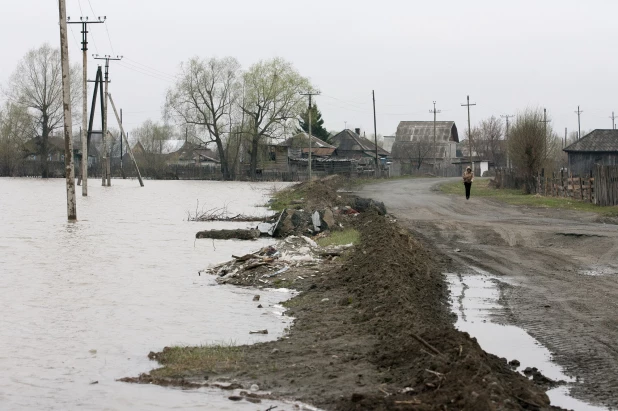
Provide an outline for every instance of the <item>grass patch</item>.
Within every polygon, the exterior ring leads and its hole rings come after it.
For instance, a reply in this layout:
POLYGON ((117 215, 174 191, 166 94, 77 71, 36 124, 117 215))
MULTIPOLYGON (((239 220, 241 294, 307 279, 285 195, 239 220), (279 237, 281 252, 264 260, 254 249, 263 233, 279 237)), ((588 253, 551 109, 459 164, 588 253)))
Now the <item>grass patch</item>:
POLYGON ((342 231, 335 231, 331 232, 329 236, 317 239, 317 243, 322 247, 352 244, 357 244, 360 240, 360 233, 356 230, 352 228, 348 228, 342 231))
POLYGON ((291 187, 289 187, 282 190, 274 192, 272 196, 272 201, 268 205, 269 208, 274 211, 279 212, 283 211, 285 209, 290 207, 293 201, 302 200, 306 195, 305 190, 291 187))
MULTIPOLYGON (((580 211, 593 212, 604 216, 613 217, 618 217, 618 207, 601 207, 587 202, 575 200, 569 198, 555 197, 547 197, 525 194, 521 190, 505 189, 496 189, 488 186, 490 179, 486 178, 481 179, 477 178, 472 185, 471 197, 481 197, 488 198, 514 205, 519 205, 546 208, 553 208, 580 211)), ((439 187, 441 192, 448 194, 466 195, 463 183, 459 181, 457 182, 443 184, 439 187)))
POLYGON ((194 347, 167 347, 156 357, 157 361, 164 366, 150 372, 151 376, 156 377, 181 377, 206 372, 222 372, 239 369, 244 360, 245 353, 243 348, 232 344, 216 344, 194 347))

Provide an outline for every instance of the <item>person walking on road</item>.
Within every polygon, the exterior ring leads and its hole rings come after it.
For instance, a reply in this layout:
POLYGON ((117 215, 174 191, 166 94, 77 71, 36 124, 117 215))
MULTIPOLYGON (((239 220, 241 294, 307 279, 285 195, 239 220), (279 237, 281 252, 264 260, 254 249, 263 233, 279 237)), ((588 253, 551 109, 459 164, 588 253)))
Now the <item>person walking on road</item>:
POLYGON ((474 175, 472 171, 471 167, 467 167, 465 172, 463 174, 463 182, 465 187, 466 199, 468 200, 470 197, 471 186, 474 179, 474 175))

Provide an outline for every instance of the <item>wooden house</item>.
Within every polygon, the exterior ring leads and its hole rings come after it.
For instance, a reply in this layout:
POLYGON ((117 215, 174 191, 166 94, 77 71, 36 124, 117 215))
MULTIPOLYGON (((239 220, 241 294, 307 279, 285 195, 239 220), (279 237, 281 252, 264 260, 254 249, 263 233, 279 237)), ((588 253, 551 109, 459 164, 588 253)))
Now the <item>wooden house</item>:
POLYGON ((563 149, 568 155, 568 169, 575 175, 580 175, 589 174, 596 164, 603 165, 618 165, 618 130, 608 129, 596 129, 572 144, 563 149))
MULTIPOLYGON (((335 155, 339 158, 345 158, 359 160, 364 158, 375 159, 376 153, 376 147, 375 143, 364 137, 360 136, 360 128, 353 131, 346 129, 331 138, 332 143, 337 149, 335 155)), ((389 152, 378 146, 377 150, 379 159, 385 159, 391 156, 389 152)))

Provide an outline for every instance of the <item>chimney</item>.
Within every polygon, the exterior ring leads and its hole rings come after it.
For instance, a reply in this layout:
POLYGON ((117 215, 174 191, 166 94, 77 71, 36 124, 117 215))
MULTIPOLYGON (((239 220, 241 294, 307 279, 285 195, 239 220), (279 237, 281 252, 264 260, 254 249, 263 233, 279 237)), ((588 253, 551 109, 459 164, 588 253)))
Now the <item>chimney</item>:
POLYGON ((360 128, 355 128, 355 133, 360 136, 360 128))

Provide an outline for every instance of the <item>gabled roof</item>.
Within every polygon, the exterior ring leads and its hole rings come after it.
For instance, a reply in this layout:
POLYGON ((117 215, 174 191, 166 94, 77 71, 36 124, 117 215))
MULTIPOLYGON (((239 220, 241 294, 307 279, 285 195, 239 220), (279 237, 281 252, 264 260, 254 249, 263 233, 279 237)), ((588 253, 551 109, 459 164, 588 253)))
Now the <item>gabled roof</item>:
MULTIPOLYGON (((289 147, 295 147, 299 148, 303 147, 308 147, 309 138, 308 134, 303 132, 295 135, 280 143, 276 146, 289 147)), ((311 142, 312 148, 334 148, 336 147, 325 142, 317 137, 312 135, 311 138, 311 142)))
MULTIPOLYGON (((368 139, 360 136, 354 132, 348 129, 345 129, 330 139, 337 148, 339 152, 355 151, 364 152, 368 151, 375 155, 375 144, 368 139)), ((378 146, 378 155, 388 156, 391 154, 378 146)))
POLYGON ((618 152, 618 130, 606 129, 595 129, 595 130, 583 137, 579 140, 563 149, 566 152, 618 152))
MULTIPOLYGON (((401 121, 398 126, 396 133, 396 142, 407 141, 433 141, 434 123, 433 121, 401 121)), ((454 121, 435 121, 436 141, 441 142, 449 142, 447 141, 459 142, 459 138, 457 128, 454 121)))

